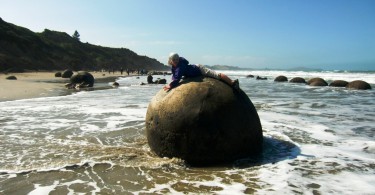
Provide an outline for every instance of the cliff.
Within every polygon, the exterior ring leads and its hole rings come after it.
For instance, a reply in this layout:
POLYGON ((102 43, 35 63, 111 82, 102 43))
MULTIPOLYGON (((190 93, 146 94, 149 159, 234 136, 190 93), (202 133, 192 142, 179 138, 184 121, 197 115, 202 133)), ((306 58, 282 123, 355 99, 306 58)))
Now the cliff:
POLYGON ((91 70, 112 69, 118 70, 121 68, 128 69, 166 70, 168 68, 155 59, 145 56, 141 56, 130 50, 125 48, 112 48, 94 45, 87 43, 83 43, 64 32, 59 32, 46 29, 40 33, 35 33, 30 30, 4 21, 0 18, 0 72, 22 72, 26 70, 61 70, 65 69, 80 70, 91 70))

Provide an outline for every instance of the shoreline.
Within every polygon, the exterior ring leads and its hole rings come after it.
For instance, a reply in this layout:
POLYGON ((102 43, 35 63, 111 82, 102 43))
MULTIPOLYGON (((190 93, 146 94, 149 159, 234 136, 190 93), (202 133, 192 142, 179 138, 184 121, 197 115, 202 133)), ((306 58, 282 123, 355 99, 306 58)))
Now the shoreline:
MULTIPOLYGON (((43 97, 51 97, 55 96, 68 95, 74 92, 70 89, 66 89, 64 85, 71 81, 67 78, 55 77, 55 72, 28 72, 20 73, 0 74, 0 102, 34 98, 43 97), (18 80, 9 80, 5 79, 9 76, 15 76, 18 80)), ((101 83, 105 83, 114 82, 117 78, 122 77, 128 77, 128 75, 122 75, 118 72, 110 74, 101 72, 89 72, 95 77, 94 91, 97 84, 101 83)))

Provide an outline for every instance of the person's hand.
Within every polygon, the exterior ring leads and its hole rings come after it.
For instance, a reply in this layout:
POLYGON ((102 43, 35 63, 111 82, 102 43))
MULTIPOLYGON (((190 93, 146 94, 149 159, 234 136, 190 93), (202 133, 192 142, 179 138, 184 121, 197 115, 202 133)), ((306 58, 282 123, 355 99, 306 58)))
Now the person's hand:
POLYGON ((169 91, 171 89, 170 85, 166 85, 163 87, 164 91, 169 91))

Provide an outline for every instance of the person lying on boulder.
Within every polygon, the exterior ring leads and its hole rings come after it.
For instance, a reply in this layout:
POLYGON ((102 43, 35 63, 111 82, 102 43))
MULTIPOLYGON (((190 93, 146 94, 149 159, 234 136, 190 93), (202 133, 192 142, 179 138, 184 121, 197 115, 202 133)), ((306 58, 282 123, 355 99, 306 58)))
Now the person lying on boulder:
POLYGON ((187 61, 185 58, 181 57, 176 53, 171 53, 169 56, 168 64, 172 66, 171 70, 172 72, 172 82, 169 84, 163 87, 164 91, 170 90, 178 86, 179 83, 182 77, 182 76, 187 77, 205 76, 217 79, 223 81, 234 88, 235 90, 239 91, 239 84, 238 79, 234 80, 231 79, 226 75, 222 73, 218 73, 200 64, 194 65, 195 64, 189 65, 188 59, 187 61))

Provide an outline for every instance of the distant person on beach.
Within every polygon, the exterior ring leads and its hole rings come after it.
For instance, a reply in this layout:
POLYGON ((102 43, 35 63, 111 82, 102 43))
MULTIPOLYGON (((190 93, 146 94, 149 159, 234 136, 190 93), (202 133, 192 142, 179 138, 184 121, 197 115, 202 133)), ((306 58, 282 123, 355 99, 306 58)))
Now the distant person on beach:
POLYGON ((197 65, 191 64, 193 65, 189 65, 189 63, 185 58, 181 57, 176 53, 171 53, 169 56, 168 64, 172 66, 171 70, 172 72, 172 82, 162 88, 166 91, 172 89, 178 86, 179 81, 181 80, 182 76, 187 77, 205 76, 213 78, 224 81, 226 83, 231 86, 236 90, 238 91, 239 89, 239 84, 238 79, 234 80, 231 79, 226 75, 222 73, 218 73, 199 64, 197 65))

